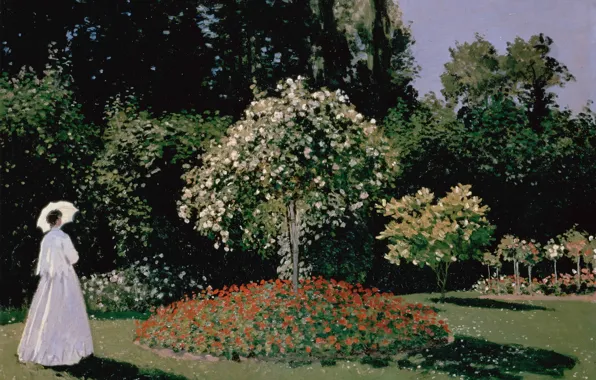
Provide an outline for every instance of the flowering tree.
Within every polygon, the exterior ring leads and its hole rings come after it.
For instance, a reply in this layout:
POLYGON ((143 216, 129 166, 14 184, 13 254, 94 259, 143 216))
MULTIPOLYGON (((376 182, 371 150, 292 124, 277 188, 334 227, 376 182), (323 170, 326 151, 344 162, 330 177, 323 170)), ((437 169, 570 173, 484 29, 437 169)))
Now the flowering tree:
POLYGON ((596 241, 594 238, 594 236, 590 235, 589 238, 589 249, 585 249, 584 252, 584 259, 587 264, 591 259, 592 270, 594 274, 595 273, 596 275, 596 241))
POLYGON ((386 140, 377 128, 374 119, 368 121, 350 105, 346 96, 341 91, 331 92, 324 89, 314 92, 308 90, 303 77, 278 84, 278 97, 257 97, 246 110, 245 118, 232 125, 220 143, 214 143, 202 157, 202 163, 188 171, 184 176, 186 183, 179 206, 179 216, 188 222, 195 219, 195 229, 215 239, 215 247, 230 251, 235 247, 255 249, 265 256, 273 253, 278 245, 279 231, 284 231, 288 236, 293 259, 292 281, 297 292, 301 226, 297 219, 303 220, 304 238, 310 238, 325 226, 343 226, 346 218, 363 210, 397 167, 386 140))
POLYGON ((501 259, 501 252, 497 251, 493 254, 492 252, 488 251, 483 254, 483 259, 482 257, 483 264, 487 265, 488 269, 488 279, 490 279, 491 275, 490 268, 494 266, 496 269, 496 277, 498 278, 499 274, 499 270, 502 266, 501 259))
POLYGON ((387 224, 386 229, 376 238, 381 239, 390 239, 389 252, 384 258, 399 266, 401 259, 422 267, 426 264, 435 272, 442 299, 444 299, 449 267, 454 261, 481 258, 481 248, 490 242, 494 227, 490 225, 485 215, 489 209, 487 205, 481 207, 481 199, 471 193, 471 186, 458 184, 443 198, 433 205, 434 195, 426 188, 422 188, 413 196, 405 196, 398 200, 393 199, 389 202, 384 201, 377 207, 386 215, 393 219, 387 224))
POLYGON ((543 258, 540 255, 540 244, 535 242, 534 240, 530 240, 530 242, 523 240, 519 248, 520 254, 523 258, 523 262, 527 265, 528 269, 528 273, 529 287, 531 293, 533 291, 532 284, 532 268, 536 265, 541 262, 543 258))
POLYGON ((520 294, 520 279, 519 264, 524 261, 525 257, 524 251, 520 250, 521 243, 520 239, 512 235, 504 235, 497 247, 505 261, 513 261, 515 282, 516 294, 520 294))
POLYGON ((545 247, 544 246, 545 252, 545 258, 553 261, 554 267, 554 272, 555 284, 559 284, 558 283, 557 260, 564 256, 565 248, 561 245, 555 243, 554 239, 550 239, 545 247))
POLYGON ((495 279, 496 284, 497 292, 500 292, 499 271, 502 266, 501 257, 501 252, 497 250, 493 253, 489 251, 484 253, 482 259, 482 263, 487 266, 487 270, 488 276, 486 281, 490 287, 491 281, 491 267, 495 266, 495 273, 496 281, 495 279))
POLYGON ((594 248, 592 243, 586 233, 582 231, 578 231, 574 225, 559 238, 561 245, 565 247, 567 256, 577 265, 576 276, 578 291, 581 285, 581 261, 583 255, 584 257, 584 262, 587 257, 592 257, 594 248))

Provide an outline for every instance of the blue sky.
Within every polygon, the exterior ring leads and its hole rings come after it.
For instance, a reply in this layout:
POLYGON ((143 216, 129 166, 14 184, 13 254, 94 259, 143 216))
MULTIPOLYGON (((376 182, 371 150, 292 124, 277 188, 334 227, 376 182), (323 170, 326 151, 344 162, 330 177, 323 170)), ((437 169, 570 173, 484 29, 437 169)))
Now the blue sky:
MULTIPOLYGON (((565 64, 576 78, 576 82, 569 83, 565 88, 558 91, 560 104, 578 111, 585 105, 588 99, 596 101, 596 0, 398 0, 405 23, 412 22, 412 29, 416 43, 413 50, 417 62, 422 68, 419 78, 416 82, 416 86, 421 95, 430 91, 440 92, 441 86, 439 77, 444 69, 444 65, 449 59, 448 47, 454 46, 456 42, 473 41, 475 32, 482 34, 501 52, 505 50, 507 42, 519 36, 525 39, 541 32, 551 37, 554 41, 553 56, 565 64)), ((596 110, 596 104, 591 107, 596 110)))

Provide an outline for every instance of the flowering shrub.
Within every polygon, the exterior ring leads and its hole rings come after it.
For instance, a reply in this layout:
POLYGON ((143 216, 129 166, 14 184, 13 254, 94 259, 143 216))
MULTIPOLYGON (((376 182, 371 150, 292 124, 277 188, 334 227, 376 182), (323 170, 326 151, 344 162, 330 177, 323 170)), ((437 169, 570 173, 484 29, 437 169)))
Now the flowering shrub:
POLYGON ((361 354, 393 354, 397 351, 445 342, 450 331, 444 321, 439 320, 435 311, 421 304, 408 304, 391 294, 351 285, 344 282, 328 281, 320 278, 302 280, 298 294, 292 293, 291 282, 287 280, 265 281, 215 290, 209 289, 197 295, 158 309, 147 321, 137 323, 136 340, 151 347, 171 348, 175 351, 184 351, 230 357, 235 354, 242 356, 277 357, 281 356, 348 357, 361 354))
POLYGON ((200 280, 192 276, 193 270, 187 267, 179 267, 175 269, 166 265, 157 266, 162 262, 163 254, 156 255, 151 259, 146 258, 142 261, 137 261, 128 267, 101 274, 94 274, 89 277, 81 277, 82 286, 87 305, 90 310, 117 312, 118 311, 139 311, 144 312, 153 307, 166 304, 179 297, 184 293, 204 289, 203 284, 208 280, 204 275, 200 280))
POLYGON ((532 280, 532 286, 530 289, 528 280, 524 278, 520 278, 519 292, 516 292, 516 281, 515 276, 505 276, 486 278, 481 278, 477 283, 473 285, 472 289, 482 294, 531 294, 560 295, 592 293, 596 290, 596 271, 591 272, 585 268, 580 272, 580 287, 577 286, 575 269, 573 274, 564 274, 560 275, 555 278, 554 274, 546 277, 541 280, 534 278, 532 280))
POLYGON ((577 268, 574 272, 576 275, 576 285, 579 289, 581 286, 581 266, 582 258, 584 262, 591 262, 595 256, 596 249, 593 241, 593 237, 589 237, 585 231, 578 231, 575 225, 567 231, 562 236, 558 236, 558 239, 561 245, 565 247, 565 254, 576 264, 577 268))
POLYGON ((390 252, 384 257, 392 263, 398 265, 402 259, 417 265, 429 267, 435 272, 442 299, 444 299, 449 267, 454 261, 481 257, 479 249, 489 243, 494 229, 485 216, 489 209, 487 205, 481 205, 482 200, 476 196, 472 196, 471 186, 458 184, 442 198, 435 200, 435 195, 426 188, 421 188, 414 196, 406 195, 399 200, 393 199, 389 202, 383 201, 377 208, 392 219, 378 237, 378 239, 388 239, 390 243, 388 247, 390 252))
POLYGON ((531 268, 542 260, 542 256, 540 256, 540 245, 533 240, 527 241, 511 235, 505 235, 501 240, 498 246, 497 253, 506 261, 512 261, 514 269, 514 277, 516 280, 517 286, 514 288, 518 290, 518 295, 521 290, 521 275, 519 266, 522 264, 526 265, 528 269, 528 278, 531 279, 531 268))
POLYGON ((580 293, 578 294, 589 293, 593 293, 596 289, 595 271, 590 272, 587 268, 580 269, 579 276, 580 281, 578 288, 577 281, 577 274, 575 270, 573 270, 573 274, 566 274, 560 275, 556 278, 552 275, 545 278, 540 282, 541 287, 545 293, 549 294, 554 293, 569 294, 580 293))
MULTIPOLYGON (((481 278, 477 283, 472 286, 472 290, 476 291, 483 294, 531 294, 528 279, 521 277, 517 280, 515 276, 502 276, 496 277, 494 276, 488 279, 486 278, 481 278), (519 287, 519 291, 515 290, 519 287)), ((533 279, 533 288, 535 289, 538 284, 537 280, 533 279)))

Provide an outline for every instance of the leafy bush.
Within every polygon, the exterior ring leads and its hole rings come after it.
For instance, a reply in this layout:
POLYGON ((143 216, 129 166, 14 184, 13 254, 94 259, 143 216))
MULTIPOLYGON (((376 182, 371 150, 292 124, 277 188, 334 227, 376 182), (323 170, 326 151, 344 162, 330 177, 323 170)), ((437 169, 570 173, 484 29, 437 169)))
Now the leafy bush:
MULTIPOLYGON (((157 235, 152 222, 157 215, 161 216, 169 209, 175 210, 177 195, 176 191, 184 184, 180 178, 184 167, 203 151, 210 142, 219 138, 231 122, 230 118, 221 116, 217 113, 192 114, 186 113, 164 115, 158 118, 147 112, 140 112, 136 105, 134 97, 130 96, 124 100, 117 98, 106 109, 107 127, 103 136, 104 149, 93 163, 92 170, 86 180, 89 190, 86 195, 93 199, 95 204, 95 213, 106 215, 115 241, 117 253, 123 256, 146 251, 152 237, 157 235)), ((169 220, 177 220, 174 213, 169 220)))
POLYGON ((402 259, 421 267, 428 266, 435 272, 442 299, 444 300, 449 269, 454 261, 482 258, 480 249, 491 241, 494 228, 487 219, 488 206, 482 204, 482 199, 472 195, 471 186, 458 184, 442 198, 435 200, 435 195, 426 188, 422 188, 413 195, 407 195, 398 200, 392 198, 390 202, 384 200, 377 207, 384 215, 392 218, 377 238, 389 240, 389 251, 384 258, 399 266, 402 259))
POLYGON ((81 280, 88 309, 107 312, 134 311, 145 312, 154 307, 166 304, 175 299, 179 299, 184 293, 202 289, 207 279, 204 275, 199 280, 196 276, 196 271, 188 267, 180 267, 174 268, 163 263, 163 254, 153 256, 151 259, 146 258, 142 261, 137 261, 128 267, 101 274, 93 274, 88 278, 84 276, 81 280))
POLYGON ((445 342, 450 331, 444 321, 438 320, 436 312, 429 307, 418 304, 407 304, 390 293, 381 293, 376 289, 365 289, 360 285, 353 286, 343 282, 329 281, 315 277, 301 281, 298 295, 292 292, 291 282, 287 280, 266 281, 216 290, 210 289, 192 297, 158 309, 147 321, 137 323, 136 340, 151 347, 171 348, 175 351, 184 351, 230 357, 234 355, 266 357, 313 356, 318 358, 347 357, 364 354, 394 354, 399 351, 445 342))

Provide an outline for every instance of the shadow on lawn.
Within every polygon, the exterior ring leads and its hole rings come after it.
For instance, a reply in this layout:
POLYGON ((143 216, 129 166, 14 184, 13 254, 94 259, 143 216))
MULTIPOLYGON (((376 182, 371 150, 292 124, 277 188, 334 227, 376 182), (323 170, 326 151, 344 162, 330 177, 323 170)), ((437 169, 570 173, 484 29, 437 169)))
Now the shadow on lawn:
POLYGON ((142 369, 132 364, 111 359, 92 356, 83 360, 79 364, 72 366, 65 366, 47 367, 59 373, 67 373, 74 377, 92 380, 188 380, 183 376, 171 374, 160 370, 152 369, 142 369))
MULTIPOLYGON (((443 303, 451 303, 460 306, 495 309, 503 309, 517 311, 525 311, 536 310, 550 311, 554 310, 546 307, 520 303, 514 303, 488 299, 470 298, 446 297, 443 303)), ((431 301, 437 303, 441 302, 440 298, 432 298, 431 301)))
POLYGON ((439 371, 458 376, 463 376, 469 379, 482 379, 491 378, 509 380, 518 380, 524 378, 519 372, 562 378, 565 371, 573 368, 577 364, 577 359, 551 351, 527 347, 519 345, 503 345, 471 337, 456 336, 454 343, 448 345, 410 354, 405 358, 398 361, 398 365, 403 368, 419 368, 425 371, 439 371))

